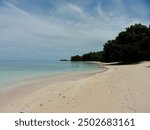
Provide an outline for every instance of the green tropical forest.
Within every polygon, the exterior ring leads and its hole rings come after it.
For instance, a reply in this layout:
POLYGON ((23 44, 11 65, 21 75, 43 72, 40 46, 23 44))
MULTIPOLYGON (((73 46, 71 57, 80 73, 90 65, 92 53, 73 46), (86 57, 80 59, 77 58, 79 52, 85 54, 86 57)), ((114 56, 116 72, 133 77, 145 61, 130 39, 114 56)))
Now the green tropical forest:
POLYGON ((85 54, 84 53, 81 57, 80 55, 71 56, 71 61, 95 61, 110 62, 114 62, 129 63, 133 63, 141 61, 150 61, 150 25, 148 26, 140 24, 137 24, 133 25, 129 26, 131 27, 126 28, 126 30, 119 33, 117 37, 115 39, 107 41, 104 45, 103 48, 103 50, 98 52, 92 52, 85 54))

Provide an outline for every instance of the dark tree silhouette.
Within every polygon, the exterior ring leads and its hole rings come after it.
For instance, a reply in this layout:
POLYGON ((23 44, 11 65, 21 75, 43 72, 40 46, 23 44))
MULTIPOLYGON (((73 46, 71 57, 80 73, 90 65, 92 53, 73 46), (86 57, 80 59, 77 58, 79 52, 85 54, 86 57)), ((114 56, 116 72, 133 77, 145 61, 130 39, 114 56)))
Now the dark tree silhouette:
POLYGON ((140 24, 136 24, 134 25, 129 26, 131 27, 126 28, 126 31, 123 31, 119 33, 117 37, 113 40, 110 40, 106 43, 104 45, 103 51, 99 52, 92 52, 85 54, 82 56, 72 56, 71 59, 73 61, 97 61, 112 62, 116 62, 131 63, 140 61, 145 60, 150 60, 150 24, 148 28, 147 26, 140 24))

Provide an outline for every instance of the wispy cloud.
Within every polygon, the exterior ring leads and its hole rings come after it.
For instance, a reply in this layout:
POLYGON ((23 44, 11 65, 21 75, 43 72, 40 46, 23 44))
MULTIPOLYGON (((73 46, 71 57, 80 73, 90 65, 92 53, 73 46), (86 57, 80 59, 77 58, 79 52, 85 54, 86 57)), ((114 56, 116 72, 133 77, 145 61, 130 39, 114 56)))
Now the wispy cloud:
POLYGON ((138 22, 142 22, 147 24, 149 18, 145 17, 149 15, 149 9, 145 3, 140 1, 138 4, 138 0, 131 0, 135 2, 135 4, 141 14, 137 14, 133 7, 132 8, 126 3, 122 0, 109 0, 109 3, 113 6, 107 5, 108 1, 104 7, 102 2, 97 0, 89 0, 78 1, 75 2, 71 1, 70 2, 66 1, 60 3, 60 1, 56 0, 57 4, 50 3, 49 7, 55 6, 54 8, 50 8, 46 5, 48 9, 41 13, 35 13, 38 8, 37 12, 39 12, 41 7, 44 11, 44 7, 37 5, 35 0, 32 1, 33 3, 28 3, 28 0, 16 0, 12 1, 8 0, 1 3, 0 8, 0 59, 9 57, 14 58, 44 58, 54 59, 64 57, 68 57, 77 53, 81 54, 89 51, 102 49, 103 44, 108 40, 113 38, 122 30, 127 26, 138 22), (23 7, 25 3, 29 6, 23 7), (91 2, 95 1, 95 3, 91 2))

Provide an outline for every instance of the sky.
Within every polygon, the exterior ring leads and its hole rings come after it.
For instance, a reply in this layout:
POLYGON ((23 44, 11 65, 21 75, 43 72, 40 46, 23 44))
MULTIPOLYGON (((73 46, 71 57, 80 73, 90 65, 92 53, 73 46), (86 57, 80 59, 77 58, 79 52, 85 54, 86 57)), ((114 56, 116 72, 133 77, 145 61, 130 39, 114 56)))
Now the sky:
POLYGON ((136 23, 141 23, 146 25, 150 25, 150 0, 0 0, 0 60, 50 60, 69 59, 73 55, 79 54, 79 55, 93 51, 99 51, 103 49, 103 45, 109 40, 115 39, 118 33, 125 30, 125 28, 136 23))

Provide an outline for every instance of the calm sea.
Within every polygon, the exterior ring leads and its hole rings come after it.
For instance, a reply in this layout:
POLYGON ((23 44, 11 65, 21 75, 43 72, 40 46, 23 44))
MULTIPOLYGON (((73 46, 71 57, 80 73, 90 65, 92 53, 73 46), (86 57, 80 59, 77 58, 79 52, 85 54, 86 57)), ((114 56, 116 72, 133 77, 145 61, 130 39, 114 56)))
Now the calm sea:
POLYGON ((87 72, 101 70, 102 66, 97 64, 94 64, 86 62, 67 62, 57 61, 53 62, 47 61, 0 61, 0 88, 3 88, 18 82, 31 79, 38 78, 45 76, 50 76, 59 74, 63 74, 73 72, 87 72))

